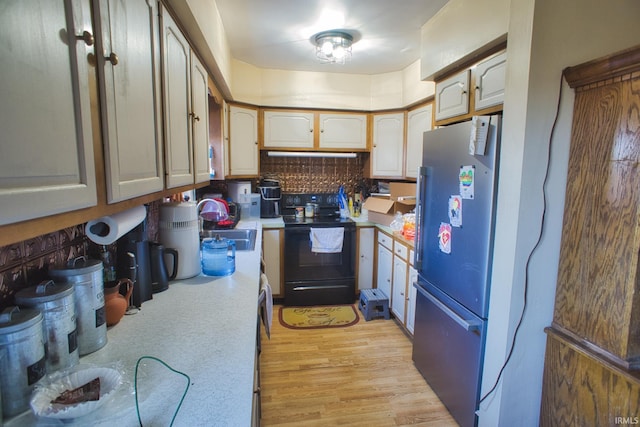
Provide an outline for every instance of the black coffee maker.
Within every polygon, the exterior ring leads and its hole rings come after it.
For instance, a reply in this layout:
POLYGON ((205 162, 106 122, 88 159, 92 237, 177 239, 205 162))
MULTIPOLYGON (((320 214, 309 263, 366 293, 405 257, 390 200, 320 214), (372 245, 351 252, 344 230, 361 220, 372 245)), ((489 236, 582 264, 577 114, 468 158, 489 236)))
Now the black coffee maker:
POLYGON ((151 255, 149 242, 146 235, 146 220, 117 240, 117 264, 116 269, 118 278, 130 278, 134 283, 132 298, 132 305, 136 307, 140 308, 143 302, 153 299, 152 298, 151 255), (129 255, 133 253, 133 258, 129 255))
POLYGON ((281 188, 279 180, 271 178, 262 178, 258 187, 261 197, 261 201, 260 218, 273 218, 281 216, 281 188))

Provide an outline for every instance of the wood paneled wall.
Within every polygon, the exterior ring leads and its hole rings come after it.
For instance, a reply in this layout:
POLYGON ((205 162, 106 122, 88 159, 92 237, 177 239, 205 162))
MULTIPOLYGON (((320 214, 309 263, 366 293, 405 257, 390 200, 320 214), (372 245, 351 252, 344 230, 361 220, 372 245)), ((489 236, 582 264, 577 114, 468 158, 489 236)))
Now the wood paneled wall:
POLYGON ((553 324, 548 330, 540 423, 544 426, 563 426, 584 425, 603 426, 640 423, 640 338, 640 46, 632 49, 565 70, 565 78, 576 91, 565 205, 563 231, 553 324))

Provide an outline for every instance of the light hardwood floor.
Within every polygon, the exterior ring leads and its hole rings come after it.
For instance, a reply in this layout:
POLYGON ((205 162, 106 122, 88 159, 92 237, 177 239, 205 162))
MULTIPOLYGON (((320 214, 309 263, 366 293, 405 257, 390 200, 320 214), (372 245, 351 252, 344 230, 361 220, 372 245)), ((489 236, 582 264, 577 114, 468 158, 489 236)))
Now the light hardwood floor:
POLYGON ((262 421, 263 426, 395 426, 458 426, 414 366, 411 357, 412 343, 393 320, 380 319, 365 321, 356 306, 360 320, 356 325, 344 328, 297 330, 285 328, 278 321, 279 306, 274 306, 273 323, 270 341, 262 332, 261 377, 262 421))

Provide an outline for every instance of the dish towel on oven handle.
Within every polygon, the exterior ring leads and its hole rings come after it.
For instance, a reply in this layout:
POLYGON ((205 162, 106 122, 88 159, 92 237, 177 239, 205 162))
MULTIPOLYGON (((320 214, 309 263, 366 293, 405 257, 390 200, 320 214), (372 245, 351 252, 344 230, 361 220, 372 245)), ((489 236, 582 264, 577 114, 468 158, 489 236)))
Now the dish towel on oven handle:
POLYGON ((269 339, 270 337, 270 332, 272 325, 273 301, 271 285, 268 282, 267 274, 261 273, 260 282, 260 297, 259 295, 260 312, 265 329, 266 334, 269 339))
POLYGON ((312 228, 310 230, 310 241, 311 251, 317 253, 338 253, 342 251, 344 236, 344 227, 324 228, 312 228))

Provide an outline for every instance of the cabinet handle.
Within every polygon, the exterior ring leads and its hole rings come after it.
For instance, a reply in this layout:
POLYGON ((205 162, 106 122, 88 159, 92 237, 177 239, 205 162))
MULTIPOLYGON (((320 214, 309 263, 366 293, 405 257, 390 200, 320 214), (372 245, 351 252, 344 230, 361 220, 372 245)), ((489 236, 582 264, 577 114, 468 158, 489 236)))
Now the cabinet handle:
POLYGON ((313 133, 313 129, 310 129, 310 133, 313 133))
POLYGON ((91 46, 95 43, 95 39, 93 35, 88 31, 85 30, 81 35, 77 35, 75 39, 83 40, 87 46, 91 46))
POLYGON ((468 92, 465 90, 461 92, 463 93, 461 94, 465 94, 468 92))
POLYGON ((119 59, 117 55, 113 51, 109 56, 105 57, 105 60, 109 61, 113 65, 115 66, 116 65, 119 63, 119 59))
POLYGON ((191 112, 190 114, 189 112, 189 116, 193 118, 193 120, 198 121, 200 121, 199 115, 198 117, 195 113, 191 112))

